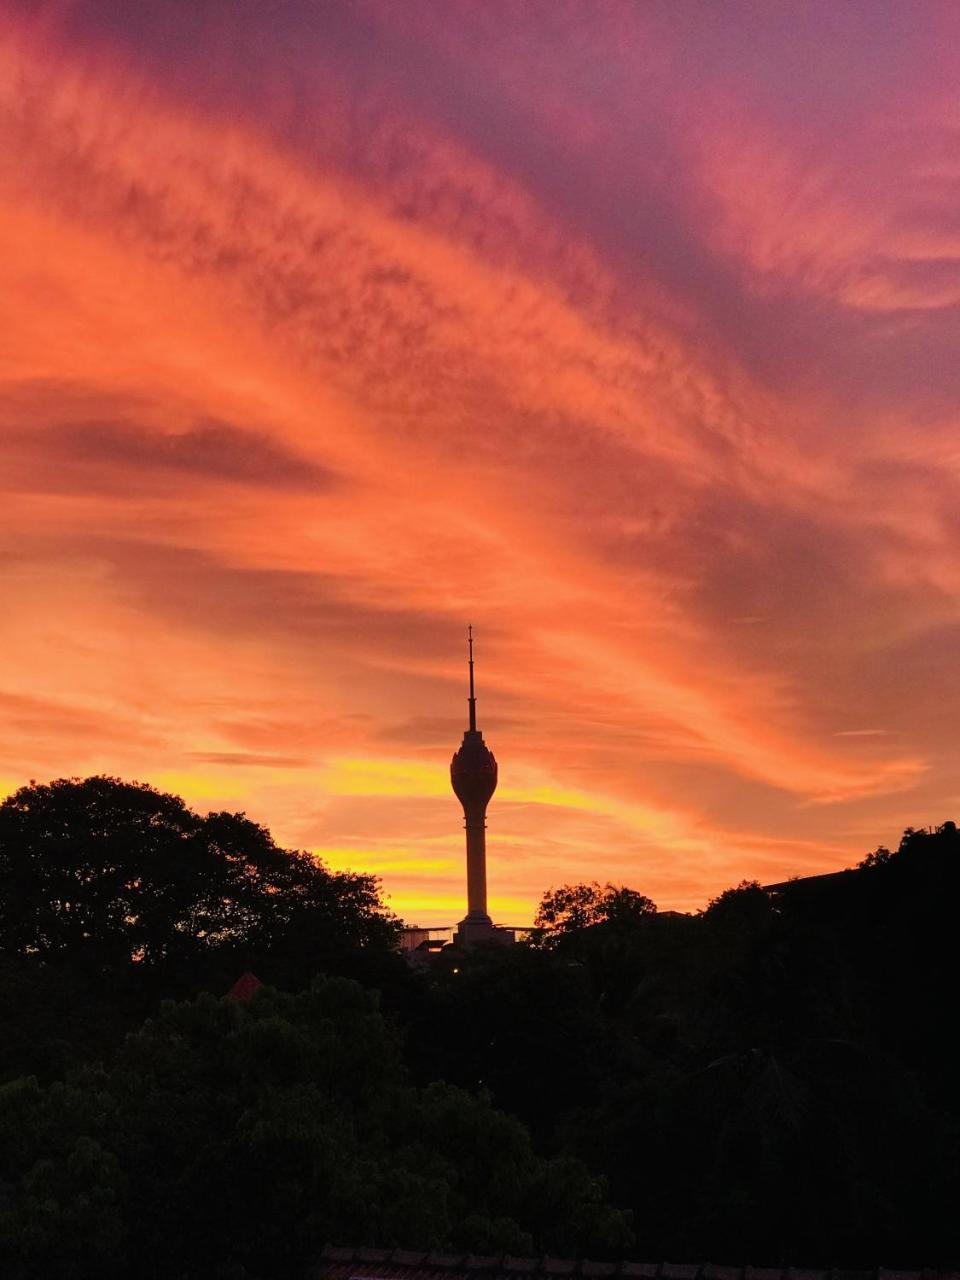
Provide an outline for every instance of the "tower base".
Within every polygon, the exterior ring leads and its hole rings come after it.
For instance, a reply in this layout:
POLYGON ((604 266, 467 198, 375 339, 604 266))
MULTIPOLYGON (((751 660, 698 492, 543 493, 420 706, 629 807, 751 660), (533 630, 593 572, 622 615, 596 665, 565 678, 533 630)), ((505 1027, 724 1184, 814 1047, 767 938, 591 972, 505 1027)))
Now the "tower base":
POLYGON ((470 913, 457 926, 454 938, 455 945, 466 947, 490 943, 502 945, 508 945, 515 942, 515 935, 513 930, 495 926, 487 914, 470 913))

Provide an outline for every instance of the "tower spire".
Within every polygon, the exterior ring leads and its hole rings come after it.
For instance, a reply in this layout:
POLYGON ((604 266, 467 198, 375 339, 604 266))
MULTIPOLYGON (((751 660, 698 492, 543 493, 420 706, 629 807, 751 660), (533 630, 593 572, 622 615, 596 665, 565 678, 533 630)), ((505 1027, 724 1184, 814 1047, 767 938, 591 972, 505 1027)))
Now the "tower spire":
POLYGON ((453 789, 463 808, 466 833, 467 915, 458 928, 458 940, 468 942, 497 936, 487 910, 485 817, 488 803, 497 786, 497 762, 477 729, 472 624, 468 629, 469 711, 469 728, 464 732, 462 742, 451 762, 451 781, 453 789))
POLYGON ((468 625, 469 676, 469 696, 468 700, 469 710, 469 728, 471 732, 476 732, 476 702, 474 682, 474 667, 473 648, 472 625, 468 625))

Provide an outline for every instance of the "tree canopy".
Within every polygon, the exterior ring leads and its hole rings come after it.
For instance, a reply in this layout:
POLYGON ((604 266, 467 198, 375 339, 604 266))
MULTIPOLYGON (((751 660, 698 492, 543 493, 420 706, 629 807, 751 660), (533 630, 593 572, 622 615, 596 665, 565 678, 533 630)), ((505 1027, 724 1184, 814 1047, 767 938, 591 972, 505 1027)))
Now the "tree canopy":
POLYGON ((534 946, 479 954, 435 970, 428 1002, 416 1025, 420 1069, 467 1086, 484 1083, 496 1101, 525 1120, 543 1148, 573 1153, 609 1179, 612 1201, 633 1210, 637 1237, 647 1257, 850 1266, 953 1266, 960 1258, 960 1230, 952 1207, 960 1190, 960 1103, 954 1070, 960 1039, 952 1012, 960 977, 955 921, 960 882, 960 836, 952 823, 929 831, 907 831, 897 851, 853 870, 767 888, 749 881, 719 895, 698 915, 661 914, 643 905, 621 917, 608 910, 609 890, 594 883, 551 890, 543 899, 534 946))
POLYGON ((399 1039, 378 1010, 376 999, 351 980, 319 979, 297 996, 264 988, 246 1003, 208 997, 177 1005, 171 1003, 127 1041, 111 1067, 87 1067, 44 1089, 27 1079, 0 1088, 0 1149, 5 1154, 6 1199, 0 1206, 0 1251, 9 1280, 46 1276, 169 1277, 298 1275, 326 1241, 337 1239, 413 1247, 525 1253, 622 1250, 631 1240, 628 1217, 606 1205, 602 1183, 574 1159, 538 1157, 521 1122, 493 1109, 487 1100, 439 1082, 418 1090, 406 1081, 399 1039))
POLYGON ((100 777, 24 788, 0 807, 0 1259, 15 1280, 141 1275, 149 1279, 294 1275, 323 1241, 617 1256, 630 1249, 630 1223, 645 1257, 848 1267, 955 1267, 960 1261, 960 1098, 956 1086, 960 834, 954 824, 907 830, 896 850, 878 849, 855 869, 766 887, 749 881, 716 896, 700 914, 660 913, 641 891, 610 884, 563 885, 546 893, 530 943, 443 953, 422 972, 404 965, 374 877, 331 872, 308 855, 285 851, 244 815, 192 813, 180 800, 149 788, 100 777), (247 967, 271 984, 247 1003, 215 998, 247 967))
POLYGON ((71 965, 112 971, 134 964, 148 968, 184 966, 215 954, 256 957, 268 970, 286 957, 314 971, 336 954, 366 946, 390 950, 396 925, 382 904, 376 879, 368 875, 330 871, 314 856, 278 848, 267 830, 242 815, 216 811, 200 817, 178 798, 145 785, 102 776, 25 786, 0 804, 0 955, 54 962, 69 957, 71 965))
POLYGON ((598 924, 629 925, 641 917, 656 912, 656 907, 652 900, 637 891, 610 883, 602 885, 594 881, 564 885, 548 890, 541 899, 534 923, 536 929, 543 931, 543 937, 549 942, 564 934, 572 933, 598 924))

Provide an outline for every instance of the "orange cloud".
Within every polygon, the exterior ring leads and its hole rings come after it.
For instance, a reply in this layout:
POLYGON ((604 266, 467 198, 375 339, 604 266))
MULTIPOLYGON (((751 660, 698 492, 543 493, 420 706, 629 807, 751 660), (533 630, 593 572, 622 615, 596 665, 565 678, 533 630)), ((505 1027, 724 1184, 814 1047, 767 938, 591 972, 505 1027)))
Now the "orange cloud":
POLYGON ((398 32, 387 10, 368 10, 398 58, 358 73, 349 61, 302 87, 314 129, 281 108, 282 66, 262 81, 263 105, 224 96, 228 61, 203 92, 157 72, 154 54, 96 37, 67 41, 56 14, 41 26, 7 17, 0 32, 0 354, 4 619, 0 775, 12 780, 100 770, 153 780, 199 805, 243 807, 285 841, 378 873, 405 913, 448 924, 461 895, 460 820, 445 773, 462 728, 462 624, 479 625, 482 723, 501 762, 502 787, 491 809, 491 888, 499 916, 520 924, 548 883, 585 876, 633 881, 665 906, 693 906, 743 875, 774 879, 860 857, 872 812, 879 840, 947 799, 948 728, 937 715, 957 620, 955 412, 945 380, 932 407, 891 394, 882 414, 856 401, 846 371, 799 379, 769 351, 769 312, 817 351, 808 301, 838 309, 850 351, 887 351, 877 314, 941 311, 952 299, 950 270, 914 271, 946 247, 950 234, 913 207, 872 202, 840 180, 841 154, 813 162, 789 132, 757 124, 748 98, 684 134, 676 105, 654 142, 645 133, 677 51, 661 21, 628 21, 616 5, 582 28, 618 69, 608 91, 593 84, 564 27, 540 45, 483 46, 504 84, 495 106, 467 78, 426 84, 416 67, 456 68, 479 12, 398 32), (650 71, 646 106, 624 87, 640 62, 650 71), (379 93, 364 94, 365 73, 383 75, 379 93))

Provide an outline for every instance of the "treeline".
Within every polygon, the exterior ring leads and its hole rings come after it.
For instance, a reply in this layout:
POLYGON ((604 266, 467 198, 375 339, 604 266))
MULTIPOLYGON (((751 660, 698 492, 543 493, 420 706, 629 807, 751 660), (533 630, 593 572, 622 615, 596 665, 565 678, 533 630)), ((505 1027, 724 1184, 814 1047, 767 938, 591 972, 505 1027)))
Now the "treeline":
POLYGON ((25 788, 0 805, 0 1267, 7 1277, 286 1277, 304 1274, 323 1242, 655 1259, 861 1267, 955 1266, 960 1260, 960 1097, 957 1090, 957 900, 960 842, 955 826, 906 833, 898 851, 877 850, 857 870, 768 889, 744 883, 695 916, 660 913, 644 894, 617 886, 567 885, 545 894, 535 935, 523 945, 444 955, 417 973, 396 952, 396 925, 370 876, 333 873, 309 856, 279 849, 264 829, 235 814, 194 815, 177 799, 142 786, 96 778, 25 788), (221 998, 245 969, 270 985, 245 1002, 221 998))
POLYGON ((547 896, 545 916, 555 919, 533 946, 458 962, 456 972, 437 973, 410 1046, 423 1072, 435 1071, 464 1086, 488 1088, 497 1104, 526 1121, 540 1150, 571 1153, 605 1175, 613 1203, 630 1208, 637 1252, 646 1258, 849 1267, 955 1267, 960 1257, 960 1095, 957 1085, 957 906, 960 887, 960 840, 952 823, 934 831, 908 832, 896 854, 881 850, 855 871, 794 882, 772 892, 752 883, 727 891, 696 916, 655 913, 639 894, 572 885, 547 896))
POLYGON ((0 1274, 6 1280, 138 1278, 299 1277, 328 1240, 384 1241, 479 1252, 618 1252, 632 1241, 628 1215, 609 1206, 602 1181, 576 1159, 537 1152, 522 1121, 494 1108, 488 1094, 457 1088, 432 1072, 418 1078, 405 1060, 403 1010, 421 1009, 421 986, 397 951, 397 922, 383 906, 374 877, 331 872, 310 855, 278 849, 265 829, 234 813, 193 814, 178 798, 108 777, 24 787, 0 806, 0 1274), (221 996, 249 969, 271 985, 243 1002, 221 996))

